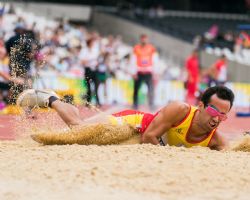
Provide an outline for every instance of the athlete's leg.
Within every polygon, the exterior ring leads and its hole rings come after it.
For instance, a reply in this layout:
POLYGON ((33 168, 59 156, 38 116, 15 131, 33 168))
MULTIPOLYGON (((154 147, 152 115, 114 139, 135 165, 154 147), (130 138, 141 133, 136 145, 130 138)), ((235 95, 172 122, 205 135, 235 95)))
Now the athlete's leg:
POLYGON ((70 104, 61 101, 55 92, 46 90, 39 90, 29 89, 20 94, 17 101, 17 105, 18 105, 24 108, 28 107, 29 108, 39 107, 44 108, 50 107, 54 109, 66 124, 70 127, 76 125, 78 125, 84 123, 103 123, 108 122, 109 118, 109 115, 102 113, 98 114, 83 121, 80 116, 79 114, 79 110, 74 106, 70 104))
POLYGON ((83 123, 79 114, 79 110, 74 106, 70 104, 63 102, 58 99, 51 103, 51 108, 55 109, 58 114, 61 118, 69 127, 83 123))
POLYGON ((68 126, 78 125, 83 122, 82 121, 80 117, 78 109, 74 106, 70 104, 60 101, 59 98, 55 92, 47 90, 39 90, 30 89, 26 90, 20 94, 17 100, 17 105, 18 105, 24 108, 28 108, 32 109, 36 107, 46 108, 50 107, 56 110, 56 111, 62 119, 68 126))

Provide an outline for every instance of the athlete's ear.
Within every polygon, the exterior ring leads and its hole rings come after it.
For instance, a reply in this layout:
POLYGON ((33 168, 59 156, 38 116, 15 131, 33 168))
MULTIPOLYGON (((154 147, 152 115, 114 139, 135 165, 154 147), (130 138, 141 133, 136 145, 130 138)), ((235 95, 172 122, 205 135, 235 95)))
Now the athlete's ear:
POLYGON ((199 101, 198 106, 198 110, 202 110, 200 109, 204 108, 204 103, 201 101, 199 101))

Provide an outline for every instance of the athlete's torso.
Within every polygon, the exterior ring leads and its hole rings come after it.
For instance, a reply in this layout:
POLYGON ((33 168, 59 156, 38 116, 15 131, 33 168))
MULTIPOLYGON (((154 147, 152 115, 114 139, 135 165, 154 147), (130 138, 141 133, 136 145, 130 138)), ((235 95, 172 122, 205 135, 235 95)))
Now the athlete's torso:
MULTIPOLYGON (((166 143, 170 145, 179 146, 191 147, 194 146, 202 146, 207 147, 212 137, 215 132, 215 129, 210 132, 206 138, 201 140, 201 141, 196 142, 192 142, 188 141, 188 136, 192 121, 196 111, 197 111, 197 108, 190 106, 190 110, 189 112, 183 120, 178 125, 171 128, 167 131, 165 135, 166 137, 166 143)), ((110 118, 110 122, 113 124, 122 124, 126 123, 132 126, 138 130, 142 135, 153 120, 157 115, 158 113, 154 115, 149 113, 139 112, 141 111, 128 110, 124 110, 124 111, 117 113, 113 114, 110 118)))
POLYGON ((190 147, 195 146, 200 146, 207 147, 214 134, 216 129, 212 130, 207 136, 206 138, 200 141, 196 142, 194 142, 188 141, 188 134, 190 134, 190 132, 189 131, 191 127, 192 121, 197 110, 198 109, 192 106, 191 105, 189 113, 187 115, 182 121, 181 123, 176 126, 174 126, 166 132, 166 141, 169 145, 180 146, 190 147))

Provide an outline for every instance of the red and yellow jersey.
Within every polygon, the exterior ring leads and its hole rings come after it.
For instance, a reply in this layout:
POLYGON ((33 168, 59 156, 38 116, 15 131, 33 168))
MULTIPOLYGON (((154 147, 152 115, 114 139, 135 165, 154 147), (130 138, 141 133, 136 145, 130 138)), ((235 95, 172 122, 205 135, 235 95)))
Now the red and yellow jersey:
MULTIPOLYGON (((208 135, 206 138, 201 141, 197 142, 194 142, 188 141, 187 137, 196 111, 197 111, 197 107, 190 106, 190 109, 188 113, 184 119, 177 125, 171 128, 167 131, 165 135, 166 143, 170 145, 179 146, 191 147, 194 146, 200 146, 207 147, 214 134, 216 130, 216 129, 212 130, 208 135)), ((113 114, 110 118, 110 122, 113 124, 128 124, 135 128, 142 134, 143 134, 152 121, 158 113, 155 114, 155 115, 138 111, 132 110, 124 110, 124 111, 117 113, 113 114)))
POLYGON ((137 129, 140 133, 144 133, 146 129, 154 118, 155 116, 155 115, 134 110, 125 110, 118 113, 116 113, 111 116, 110 117, 110 122, 113 124, 119 124, 121 125, 126 123, 137 129))
POLYGON ((205 139, 202 140, 198 142, 194 142, 188 141, 187 137, 189 133, 190 128, 192 123, 192 121, 197 110, 197 108, 192 106, 190 106, 190 108, 189 112, 183 120, 177 125, 168 130, 166 134, 166 138, 167 142, 169 145, 178 146, 192 147, 193 146, 200 146, 207 147, 214 134, 216 130, 217 129, 212 130, 205 139))

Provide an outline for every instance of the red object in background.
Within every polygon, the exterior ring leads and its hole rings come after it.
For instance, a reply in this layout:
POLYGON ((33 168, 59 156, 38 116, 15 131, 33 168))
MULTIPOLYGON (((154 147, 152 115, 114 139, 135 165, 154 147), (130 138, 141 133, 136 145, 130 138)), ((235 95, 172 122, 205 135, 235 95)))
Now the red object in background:
POLYGON ((198 80, 199 74, 199 61, 197 56, 191 56, 187 59, 186 64, 186 68, 188 72, 192 77, 192 79, 197 80, 198 80))
POLYGON ((226 61, 224 60, 218 60, 215 65, 217 70, 220 71, 222 67, 224 67, 226 65, 226 61))
POLYGON ((187 103, 194 105, 196 102, 196 98, 195 94, 197 90, 198 86, 199 76, 199 60, 197 55, 191 55, 186 61, 186 69, 188 73, 188 79, 186 84, 186 88, 187 92, 186 99, 187 103))

